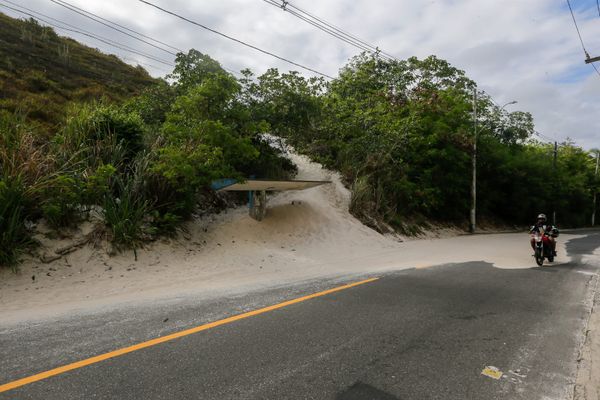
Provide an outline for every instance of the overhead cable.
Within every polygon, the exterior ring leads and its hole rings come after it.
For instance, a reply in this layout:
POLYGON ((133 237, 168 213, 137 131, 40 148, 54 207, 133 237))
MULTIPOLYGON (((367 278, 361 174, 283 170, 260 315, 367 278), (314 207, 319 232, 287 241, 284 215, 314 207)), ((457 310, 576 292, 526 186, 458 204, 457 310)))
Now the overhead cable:
POLYGON ((0 6, 10 9, 21 14, 26 15, 44 23, 49 26, 62 30, 75 33, 86 36, 111 46, 128 52, 133 53, 151 60, 173 67, 173 63, 153 56, 135 49, 129 46, 115 41, 78 28, 73 25, 64 22, 51 17, 45 16, 46 18, 51 19, 65 26, 62 26, 40 17, 42 14, 21 6, 22 10, 1 3, 2 1, 14 4, 8 0, 0 0, 0 6))
MULTIPOLYGON (((329 75, 312 68, 278 55, 269 51, 263 49, 221 32, 181 15, 152 3, 145 0, 137 0, 143 3, 155 8, 165 13, 173 16, 206 30, 255 50, 301 68, 330 79, 335 79, 329 75)), ((57 0, 50 0, 55 1, 57 0)))
POLYGON ((120 24, 108 19, 76 6, 65 1, 59 1, 65 4, 84 13, 88 14, 96 18, 113 25, 135 34, 139 36, 150 40, 157 43, 161 44, 178 52, 183 52, 183 50, 149 36, 143 33, 139 32, 120 24))
MULTIPOLYGON (((566 0, 569 9, 572 17, 573 22, 577 32, 582 48, 586 57, 586 59, 590 59, 589 53, 587 51, 582 38, 573 10, 571 6, 570 0, 566 0)), ((595 66, 593 62, 590 62, 590 63, 598 75, 599 77, 600 75, 600 70, 595 66)))
POLYGON ((363 40, 341 29, 319 17, 293 5, 288 1, 283 0, 281 3, 275 0, 262 0, 267 3, 279 8, 327 33, 336 38, 359 49, 376 55, 387 60, 398 60, 397 58, 387 53, 380 50, 377 46, 370 44, 363 40))
MULTIPOLYGON (((62 0, 49 0, 52 2, 85 17, 105 26, 109 28, 119 32, 136 40, 174 56, 178 55, 175 52, 168 50, 149 41, 127 32, 124 30, 103 21, 99 17, 92 13, 87 11, 76 8, 69 3, 62 0)), ((154 38, 153 41, 157 42, 154 38)))

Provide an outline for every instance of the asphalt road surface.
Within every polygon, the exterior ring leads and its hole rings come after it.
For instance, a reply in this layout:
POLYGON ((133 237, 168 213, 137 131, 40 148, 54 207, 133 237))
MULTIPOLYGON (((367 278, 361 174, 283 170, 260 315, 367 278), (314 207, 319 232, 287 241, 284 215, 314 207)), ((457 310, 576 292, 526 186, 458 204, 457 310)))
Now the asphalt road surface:
MULTIPOLYGON (((378 280, 291 304, 65 372, 0 393, 0 399, 335 399, 339 400, 436 399, 563 399, 572 396, 579 348, 582 341, 599 268, 583 263, 580 257, 600 246, 600 232, 590 232, 588 236, 568 243, 568 253, 575 258, 571 264, 528 269, 504 270, 479 262, 403 271, 381 276, 378 280), (504 375, 498 380, 481 374, 486 365, 498 368, 504 375)), ((97 355, 249 311, 370 277, 343 277, 336 281, 310 282, 230 298, 208 301, 185 300, 133 309, 125 308, 13 326, 0 326, 0 385, 97 355)))

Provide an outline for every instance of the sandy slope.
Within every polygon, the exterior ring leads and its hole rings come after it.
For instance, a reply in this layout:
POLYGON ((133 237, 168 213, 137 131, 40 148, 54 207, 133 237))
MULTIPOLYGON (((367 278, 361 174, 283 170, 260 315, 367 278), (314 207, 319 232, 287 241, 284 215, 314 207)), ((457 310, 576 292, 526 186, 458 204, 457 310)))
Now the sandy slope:
MULTIPOLYGON (((388 270, 480 260, 489 262, 500 268, 520 267, 527 268, 534 266, 526 234, 457 236, 433 240, 417 240, 401 242, 396 238, 383 236, 363 225, 348 213, 349 192, 341 183, 338 175, 325 170, 303 157, 293 155, 293 159, 299 167, 298 179, 331 179, 332 184, 298 192, 285 192, 270 198, 266 219, 259 223, 249 217, 244 207, 189 224, 190 239, 161 241, 138 251, 137 262, 130 251, 110 258, 102 249, 83 248, 49 264, 44 264, 31 256, 22 266, 18 276, 4 270, 0 274, 0 320, 13 321, 52 315, 75 309, 89 309, 131 301, 138 301, 196 294, 224 293, 237 290, 248 290, 314 278, 354 274, 370 274, 388 270)), ((566 262, 563 242, 570 238, 565 234, 559 246, 558 262, 566 262)), ((48 247, 55 247, 62 243, 45 240, 48 247)))

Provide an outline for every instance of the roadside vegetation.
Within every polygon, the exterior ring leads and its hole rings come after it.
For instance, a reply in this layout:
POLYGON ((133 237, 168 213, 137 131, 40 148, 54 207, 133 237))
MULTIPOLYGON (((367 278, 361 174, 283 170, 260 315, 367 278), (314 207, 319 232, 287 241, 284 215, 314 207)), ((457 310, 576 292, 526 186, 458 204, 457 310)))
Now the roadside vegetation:
MULTIPOLYGON (((470 204, 472 150, 474 141, 473 94, 476 84, 461 71, 434 56, 421 60, 386 61, 362 54, 354 58, 341 70, 338 78, 326 84, 322 80, 306 79, 296 74, 280 74, 273 69, 251 84, 255 96, 260 99, 258 107, 263 118, 270 122, 272 133, 287 138, 297 149, 330 168, 340 171, 352 192, 351 212, 367 224, 381 231, 392 229, 411 234, 429 221, 467 226, 470 204)), ((599 189, 599 182, 594 176, 595 161, 592 152, 585 151, 569 140, 559 143, 556 170, 553 166, 553 144, 536 139, 532 115, 521 111, 509 112, 496 105, 490 97, 480 94, 477 101, 478 217, 496 224, 526 225, 540 212, 550 213, 556 208, 558 223, 565 227, 585 226, 591 220, 593 191, 599 189)))
MULTIPOLYGON (((394 230, 411 233, 428 220, 463 225, 468 217, 473 137, 472 92, 476 85, 459 70, 433 56, 424 60, 386 61, 362 54, 352 59, 332 82, 272 69, 257 77, 247 70, 238 78, 223 70, 217 61, 195 50, 178 54, 174 71, 164 80, 153 80, 138 68, 140 86, 120 89, 120 99, 96 95, 84 99, 71 94, 81 89, 65 89, 57 111, 51 108, 48 115, 38 112, 39 91, 20 89, 18 97, 5 96, 0 106, 0 265, 17 266, 20 256, 34 247, 32 226, 40 220, 59 232, 91 219, 97 223, 94 237, 112 242, 116 250, 135 248, 157 236, 173 234, 196 213, 211 212, 219 202, 209 185, 215 178, 289 178, 295 174, 295 166, 263 137, 266 132, 286 139, 294 148, 340 173, 352 191, 351 213, 379 231, 394 230)), ((552 147, 533 139, 534 124, 529 113, 503 111, 488 98, 478 99, 479 215, 490 220, 524 225, 538 212, 550 210, 554 204, 563 225, 584 226, 592 211, 592 192, 598 189, 591 154, 569 142, 560 144, 556 174, 552 167, 552 147)), ((20 70, 13 61, 0 65, 0 83, 4 89, 20 70)), ((52 30, 29 23, 49 40, 60 40, 52 30)), ((115 72, 117 85, 125 84, 131 71, 115 72)), ((98 80, 99 94, 114 88, 98 80)), ((23 40, 46 45, 26 35, 23 40)), ((53 81, 50 72, 38 78, 53 81)), ((77 68, 89 72, 85 63, 77 68)))
POLYGON ((133 67, 123 62, 115 56, 105 54, 96 49, 85 46, 72 39, 59 36, 52 28, 43 26, 33 19, 24 20, 14 19, 0 13, 0 109, 13 113, 26 113, 28 121, 37 123, 39 134, 53 134, 63 122, 69 103, 74 102, 85 102, 103 98, 112 102, 119 102, 138 94, 145 88, 157 82, 141 67, 133 67))

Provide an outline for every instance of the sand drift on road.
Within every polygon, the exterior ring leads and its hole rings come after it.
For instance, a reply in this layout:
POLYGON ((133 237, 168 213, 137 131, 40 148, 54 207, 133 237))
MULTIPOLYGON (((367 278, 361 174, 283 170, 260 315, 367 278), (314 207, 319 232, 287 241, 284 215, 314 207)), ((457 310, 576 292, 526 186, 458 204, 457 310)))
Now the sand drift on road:
MULTIPOLYGON (((191 295, 245 291, 324 277, 360 274, 372 274, 407 268, 422 268, 444 264, 474 261, 485 261, 499 268, 534 268, 535 264, 526 234, 459 235, 459 231, 443 230, 417 240, 382 235, 364 225, 348 212, 350 193, 341 182, 340 176, 299 155, 290 155, 300 170, 296 179, 311 180, 332 180, 331 184, 302 191, 275 194, 270 198, 266 217, 261 223, 251 219, 245 207, 191 222, 188 227, 190 238, 156 242, 138 251, 137 262, 130 251, 110 258, 104 250, 85 247, 47 265, 32 256, 24 262, 17 276, 5 270, 0 275, 0 312, 4 321, 30 319, 78 309, 82 310, 125 302, 142 301, 191 295)), ((564 244, 575 235, 561 235, 556 264, 568 262, 564 244)), ((50 248, 58 243, 39 238, 50 248)))

